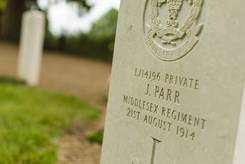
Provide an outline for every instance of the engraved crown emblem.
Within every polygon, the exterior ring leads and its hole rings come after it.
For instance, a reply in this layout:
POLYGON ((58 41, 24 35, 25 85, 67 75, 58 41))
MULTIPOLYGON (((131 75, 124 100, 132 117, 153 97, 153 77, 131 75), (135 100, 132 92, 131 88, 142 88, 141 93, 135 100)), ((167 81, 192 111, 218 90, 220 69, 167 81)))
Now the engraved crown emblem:
POLYGON ((169 16, 169 20, 167 21, 167 25, 169 26, 176 27, 178 26, 178 22, 176 20, 180 9, 183 4, 183 0, 168 0, 167 2, 168 6, 169 16))
POLYGON ((148 0, 146 8, 149 14, 149 20, 147 25, 149 30, 145 31, 148 39, 148 43, 151 49, 153 49, 155 54, 162 60, 171 61, 181 58, 187 54, 196 44, 198 41, 198 36, 203 26, 202 24, 197 24, 201 12, 203 1, 205 0, 148 0), (182 10, 189 8, 189 17, 186 18, 186 20, 178 20, 179 16, 182 14, 182 10), (162 12, 167 12, 167 16, 163 22, 162 12), (175 52, 180 54, 172 54, 175 52), (180 44, 183 42, 185 44, 180 44), (155 45, 153 48, 153 43, 155 45), (184 3, 187 2, 187 5, 184 3))

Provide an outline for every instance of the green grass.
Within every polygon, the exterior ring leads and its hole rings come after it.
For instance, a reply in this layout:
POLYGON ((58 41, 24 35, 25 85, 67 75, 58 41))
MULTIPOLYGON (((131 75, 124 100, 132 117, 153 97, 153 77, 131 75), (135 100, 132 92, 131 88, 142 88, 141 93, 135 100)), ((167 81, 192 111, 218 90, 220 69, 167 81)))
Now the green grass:
POLYGON ((18 85, 22 85, 26 84, 26 82, 22 80, 15 79, 11 77, 0 77, 0 83, 3 84, 7 84, 5 83, 9 84, 18 85))
POLYGON ((97 118, 99 113, 96 108, 76 97, 70 96, 65 96, 61 94, 53 93, 37 88, 28 87, 24 85, 19 85, 15 83, 8 83, 0 81, 0 164, 54 164, 57 160, 57 142, 63 131, 71 125, 74 120, 80 120, 82 123, 97 118))
POLYGON ((97 130, 99 131, 95 131, 88 134, 86 138, 87 138, 88 141, 92 143, 96 143, 102 145, 103 141, 103 138, 104 130, 97 130))

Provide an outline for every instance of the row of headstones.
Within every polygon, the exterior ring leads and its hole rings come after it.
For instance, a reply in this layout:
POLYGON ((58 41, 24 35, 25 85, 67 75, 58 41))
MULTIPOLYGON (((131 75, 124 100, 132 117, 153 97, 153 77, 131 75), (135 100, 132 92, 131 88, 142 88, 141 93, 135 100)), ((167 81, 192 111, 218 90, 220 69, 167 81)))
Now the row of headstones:
POLYGON ((39 82, 41 67, 42 56, 43 52, 43 48, 45 29, 45 16, 43 12, 35 10, 31 10, 24 13, 22 23, 21 38, 19 55, 18 64, 18 68, 17 72, 18 74, 18 78, 22 79, 22 80, 26 81, 27 84, 33 86, 38 84, 39 82))

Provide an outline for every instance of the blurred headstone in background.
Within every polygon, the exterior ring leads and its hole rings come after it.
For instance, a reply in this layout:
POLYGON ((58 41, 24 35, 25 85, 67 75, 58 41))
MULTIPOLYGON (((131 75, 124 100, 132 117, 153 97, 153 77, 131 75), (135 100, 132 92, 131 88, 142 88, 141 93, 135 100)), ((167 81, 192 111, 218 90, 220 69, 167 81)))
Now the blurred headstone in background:
POLYGON ((21 39, 20 48, 19 60, 18 71, 18 77, 23 80, 24 80, 30 85, 37 85, 39 82, 41 63, 43 51, 43 47, 45 28, 45 17, 44 13, 36 10, 32 10, 24 13, 22 23, 21 39))

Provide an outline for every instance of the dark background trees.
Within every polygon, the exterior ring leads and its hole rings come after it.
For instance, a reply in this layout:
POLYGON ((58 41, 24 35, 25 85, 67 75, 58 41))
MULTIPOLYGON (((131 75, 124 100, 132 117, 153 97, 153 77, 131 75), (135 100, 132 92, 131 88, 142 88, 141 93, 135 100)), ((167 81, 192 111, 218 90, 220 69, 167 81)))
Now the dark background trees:
POLYGON ((75 35, 68 35, 64 34, 59 36, 55 36, 51 33, 46 31, 46 35, 45 48, 49 50, 63 51, 64 52, 75 55, 80 56, 99 59, 107 61, 111 61, 113 54, 115 37, 117 21, 118 11, 115 9, 111 9, 103 16, 93 24, 89 32, 88 33, 84 33, 82 32, 75 35))
POLYGON ((2 9, 1 29, 1 38, 7 40, 16 41, 19 39, 21 27, 21 22, 22 16, 24 11, 31 7, 31 5, 33 5, 37 6, 37 1, 35 0, 1 0, 4 6, 2 9))
POLYGON ((1 36, 3 39, 12 40, 16 40, 18 39, 20 34, 21 18, 23 13, 25 9, 25 0, 9 0, 6 2, 6 6, 4 10, 3 11, 1 27, 1 36))
MULTIPOLYGON (((22 16, 25 10, 27 10, 33 7, 39 8, 38 5, 37 0, 0 0, 0 12, 2 16, 1 21, 1 38, 7 40, 14 41, 18 41, 20 36, 21 24, 22 16)), ((90 9, 90 5, 87 2, 87 0, 66 0, 69 2, 74 2, 78 3, 83 11, 90 9)), ((59 3, 60 1, 61 0, 56 0, 51 3, 59 3)))
MULTIPOLYGON (((108 61, 112 59, 115 38, 117 18, 118 12, 116 9, 111 9, 103 16, 93 24, 89 32, 81 32, 74 35, 66 34, 65 32, 60 35, 55 35, 50 31, 49 26, 49 21, 46 13, 45 43, 45 49, 53 51, 60 51, 79 56, 100 59, 108 61)), ((0 39, 3 40, 18 42, 20 37, 22 16, 24 11, 28 10, 33 7, 41 10, 38 5, 37 0, 0 0, 0 39)), ((92 6, 87 3, 87 0, 65 0, 69 3, 70 2, 77 3, 80 7, 79 16, 82 16, 88 12, 92 6)), ((53 5, 53 3, 58 3, 64 0, 54 0, 48 5, 53 5)), ((47 13, 44 8, 43 12, 47 13)))

